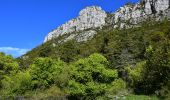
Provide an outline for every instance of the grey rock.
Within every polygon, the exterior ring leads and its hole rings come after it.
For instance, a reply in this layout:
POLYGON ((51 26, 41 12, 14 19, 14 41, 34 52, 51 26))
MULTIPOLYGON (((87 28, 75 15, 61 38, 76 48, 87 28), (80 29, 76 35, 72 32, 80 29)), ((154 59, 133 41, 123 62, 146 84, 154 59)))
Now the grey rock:
POLYGON ((71 35, 66 38, 65 38, 64 42, 66 42, 75 38, 76 34, 71 34, 71 35))
POLYGON ((93 30, 88 30, 90 31, 85 31, 78 35, 77 36, 76 38, 77 42, 84 42, 93 38, 94 35, 98 33, 97 32, 93 30))
POLYGON ((119 29, 125 28, 140 27, 139 24, 140 23, 147 20, 149 18, 156 19, 154 20, 159 21, 165 18, 169 18, 170 20, 170 0, 139 0, 141 1, 136 4, 127 4, 116 11, 117 12, 111 13, 107 13, 99 7, 95 6, 87 7, 85 9, 81 10, 78 17, 67 22, 48 34, 45 38, 44 42, 46 42, 52 39, 65 34, 72 33, 78 33, 76 34, 72 34, 65 38, 64 42, 65 42, 71 39, 75 39, 79 42, 90 40, 96 33, 97 35, 96 28, 102 29, 103 26, 111 26, 114 28, 121 28, 119 29), (91 31, 86 31, 89 30, 91 31))
POLYGON ((147 18, 152 17, 156 17, 156 20, 160 20, 164 18, 162 17, 169 17, 169 11, 166 9, 169 9, 170 5, 170 0, 141 0, 140 2, 134 5, 129 4, 124 6, 125 7, 122 7, 114 13, 113 22, 114 27, 125 28, 131 28, 129 27, 135 26, 141 22, 145 21, 147 18))
POLYGON ((84 42, 93 38, 94 35, 98 33, 97 32, 93 30, 87 30, 89 31, 84 31, 77 34, 72 34, 63 40, 63 42, 66 42, 70 40, 74 39, 78 42, 84 42))
POLYGON ((99 27, 101 27, 105 25, 105 19, 107 16, 107 15, 104 10, 101 9, 101 7, 91 6, 92 7, 88 7, 80 11, 79 15, 78 17, 67 22, 61 26, 59 27, 55 30, 49 33, 45 38, 44 42, 48 42, 47 41, 52 39, 53 38, 57 38, 55 37, 61 36, 68 33, 75 32, 75 31, 77 32, 82 31, 88 29, 93 29, 99 27))

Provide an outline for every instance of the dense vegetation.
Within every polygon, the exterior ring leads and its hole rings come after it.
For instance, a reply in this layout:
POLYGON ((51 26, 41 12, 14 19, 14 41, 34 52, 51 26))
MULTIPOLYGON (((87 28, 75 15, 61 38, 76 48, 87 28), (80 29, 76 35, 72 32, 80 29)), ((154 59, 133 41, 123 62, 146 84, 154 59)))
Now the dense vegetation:
POLYGON ((29 52, 25 55, 19 58, 14 59, 10 56, 0 53, 0 95, 5 96, 22 96, 41 99, 42 98, 56 97, 60 98, 77 99, 90 100, 88 99, 105 100, 109 100, 115 98, 120 98, 129 100, 134 99, 146 100, 149 99, 157 100, 157 98, 162 99, 170 99, 170 29, 170 25, 169 21, 165 20, 161 22, 148 21, 140 27, 129 29, 114 29, 110 26, 105 27, 101 30, 96 30, 99 32, 94 37, 94 38, 86 42, 76 42, 75 40, 71 40, 66 42, 58 42, 67 36, 62 36, 52 40, 36 48, 29 52))

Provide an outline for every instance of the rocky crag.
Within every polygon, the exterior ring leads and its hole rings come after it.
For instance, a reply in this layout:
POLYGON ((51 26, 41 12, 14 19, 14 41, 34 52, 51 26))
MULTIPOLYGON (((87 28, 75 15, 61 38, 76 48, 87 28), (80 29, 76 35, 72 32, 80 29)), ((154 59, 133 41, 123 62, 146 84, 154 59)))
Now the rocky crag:
MULTIPOLYGON (((92 7, 88 7, 80 11, 79 15, 80 16, 67 22, 61 26, 59 27, 55 30, 49 33, 45 39, 45 42, 52 39, 53 38, 69 33, 74 32, 85 31, 82 33, 86 33, 87 34, 84 35, 88 35, 87 32, 88 33, 92 35, 91 32, 94 33, 95 33, 95 32, 91 30, 86 32, 86 31, 83 30, 90 29, 95 29, 95 28, 104 26, 106 24, 105 19, 107 16, 106 12, 105 11, 100 8, 102 7, 90 6, 92 7)), ((76 35, 72 35, 67 38, 67 39, 71 39, 75 37, 76 37, 76 35)), ((80 40, 78 41, 84 41, 82 40, 78 39, 80 40)), ((87 38, 89 37, 87 36, 86 36, 87 38)))
POLYGON ((170 18, 170 0, 139 0, 141 1, 136 4, 127 4, 116 11, 117 12, 111 13, 106 13, 101 7, 93 6, 84 8, 86 9, 81 10, 78 17, 67 22, 48 34, 45 38, 44 42, 46 42, 54 38, 56 38, 63 35, 71 33, 75 33, 74 34, 67 35, 69 36, 64 39, 64 42, 69 40, 71 39, 75 39, 79 42, 86 41, 89 39, 91 39, 96 33, 97 35, 96 29, 102 29, 103 26, 111 26, 114 28, 126 28, 137 27, 141 22, 145 21, 149 18, 151 18, 157 21, 161 20, 165 18, 170 18))

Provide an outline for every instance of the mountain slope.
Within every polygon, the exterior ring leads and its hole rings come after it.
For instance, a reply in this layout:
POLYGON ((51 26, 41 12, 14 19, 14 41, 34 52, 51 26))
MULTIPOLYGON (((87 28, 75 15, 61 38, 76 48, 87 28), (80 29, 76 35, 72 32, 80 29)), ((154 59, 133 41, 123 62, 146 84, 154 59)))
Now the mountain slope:
MULTIPOLYGON (((19 59, 25 62, 30 62, 23 66, 28 66, 32 62, 33 58, 40 57, 47 57, 45 56, 56 58, 60 58, 67 62, 73 61, 77 58, 87 56, 94 52, 100 52, 104 53, 108 51, 115 52, 111 56, 115 56, 112 58, 119 60, 125 55, 129 57, 124 58, 134 63, 133 59, 136 59, 133 56, 128 54, 128 50, 126 46, 121 47, 121 43, 120 46, 117 40, 121 40, 125 41, 127 36, 125 36, 130 30, 136 37, 140 37, 136 34, 132 31, 135 30, 140 31, 138 32, 144 35, 141 36, 143 39, 145 34, 152 30, 155 31, 159 29, 159 31, 163 30, 156 25, 160 23, 164 20, 169 19, 170 15, 169 9, 170 5, 169 0, 142 0, 136 4, 127 4, 123 7, 122 7, 114 13, 107 13, 99 7, 94 6, 88 7, 82 10, 77 18, 74 19, 67 22, 53 31, 48 34, 45 38, 44 43, 21 57, 19 59), (111 46, 111 48, 106 48, 106 47, 110 41, 115 45, 115 47, 111 46), (110 33, 115 34, 119 36, 119 38, 114 38, 114 34, 111 38, 110 33), (116 51, 116 48, 121 49, 116 51), (122 57, 116 57, 121 55, 122 57), (147 23, 149 25, 144 25, 147 23), (141 31, 141 30, 145 32, 143 33, 141 31), (145 27, 150 26, 152 27, 145 27), (93 42, 96 41, 96 43, 93 42)), ((165 27, 168 29, 165 24, 162 26, 165 27)), ((135 46, 140 49, 144 49, 145 48, 140 48, 135 46)), ((108 54, 105 55, 110 56, 108 54)), ((115 64, 116 66, 119 64, 115 64)), ((142 52, 144 51, 139 51, 142 52)))
MULTIPOLYGON (((10 90, 9 93, 24 94, 31 92, 36 94, 37 90, 40 90, 39 94, 41 98, 44 96, 53 96, 62 95, 72 100, 87 100, 92 99, 96 100, 101 99, 113 99, 118 95, 124 94, 122 98, 128 99, 129 94, 140 95, 153 95, 163 99, 167 98, 167 100, 170 98, 170 29, 169 0, 141 0, 141 2, 136 4, 127 4, 114 13, 107 13, 99 7, 88 7, 82 10, 79 17, 69 21, 47 35, 43 44, 35 48, 31 51, 17 59, 20 65, 20 73, 3 79, 6 79, 2 81, 4 90, 10 90), (15 81, 22 86, 10 91, 15 81), (14 80, 19 77, 19 80, 14 80), (4 85, 9 82, 9 85, 4 85), (41 97, 41 91, 43 96, 41 97), (46 95, 50 91, 50 93, 46 95)), ((136 96, 140 99, 150 99, 146 96, 136 96)), ((132 96, 132 99, 137 97, 132 96)))
MULTIPOLYGON (((93 38, 85 42, 84 41, 80 42, 77 42, 75 38, 66 42, 60 42, 68 35, 64 35, 57 38, 51 40, 37 47, 20 58, 19 58, 22 63, 25 63, 21 65, 26 66, 30 64, 34 58, 39 57, 46 57, 59 58, 64 61, 67 62, 71 62, 76 60, 80 58, 86 57, 93 53, 97 53, 96 52, 104 54, 111 62, 113 67, 125 66, 129 64, 133 64, 140 60, 144 59, 145 51, 148 46, 152 44, 152 35, 158 35, 158 40, 159 38, 159 33, 163 33, 165 34, 169 33, 170 28, 169 27, 170 23, 166 20, 162 22, 150 22, 152 21, 145 22, 139 27, 121 30, 117 29, 112 29, 112 27, 106 27, 101 30, 96 30, 98 34, 95 34, 93 38)), ((76 33, 71 33, 74 34, 76 33)))
MULTIPOLYGON (((17 59, 20 65, 22 70, 30 67, 37 57, 48 57, 54 59, 59 59, 67 63, 68 65, 87 57, 92 54, 99 53, 106 57, 108 61, 108 67, 112 69, 117 69, 119 77, 126 81, 127 87, 128 88, 132 89, 134 94, 151 95, 156 95, 160 97, 169 98, 169 81, 170 77, 169 75, 170 69, 169 65, 170 59, 170 22, 166 19, 160 22, 158 21, 147 21, 140 24, 141 27, 132 28, 126 29, 114 29, 109 26, 105 27, 101 30, 96 30, 97 34, 94 35, 90 40, 86 41, 77 42, 77 40, 75 39, 63 42, 57 42, 64 39, 66 35, 61 36, 53 39, 37 47, 23 56, 17 59), (159 95, 154 93, 158 91, 159 95)), ((70 33, 73 34, 75 33, 70 33)))

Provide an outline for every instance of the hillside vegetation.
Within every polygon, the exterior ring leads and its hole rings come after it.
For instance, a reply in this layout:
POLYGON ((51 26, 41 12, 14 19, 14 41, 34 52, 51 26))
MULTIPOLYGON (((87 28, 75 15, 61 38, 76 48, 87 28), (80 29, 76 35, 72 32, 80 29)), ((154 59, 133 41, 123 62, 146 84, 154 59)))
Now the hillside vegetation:
POLYGON ((77 42, 73 39, 66 42, 59 42, 68 36, 67 35, 61 36, 45 43, 35 48, 31 51, 19 58, 15 59, 2 53, 0 55, 0 71, 0 95, 5 97, 8 96, 12 97, 17 96, 23 96, 28 98, 37 99, 53 98, 78 100, 80 99, 87 100, 91 99, 100 100, 122 99, 129 100, 145 100, 170 99, 170 26, 170 22, 166 20, 161 22, 148 21, 140 24, 142 25, 139 27, 128 29, 114 29, 110 26, 105 27, 101 30, 96 30, 98 33, 92 39, 85 42, 77 42))

